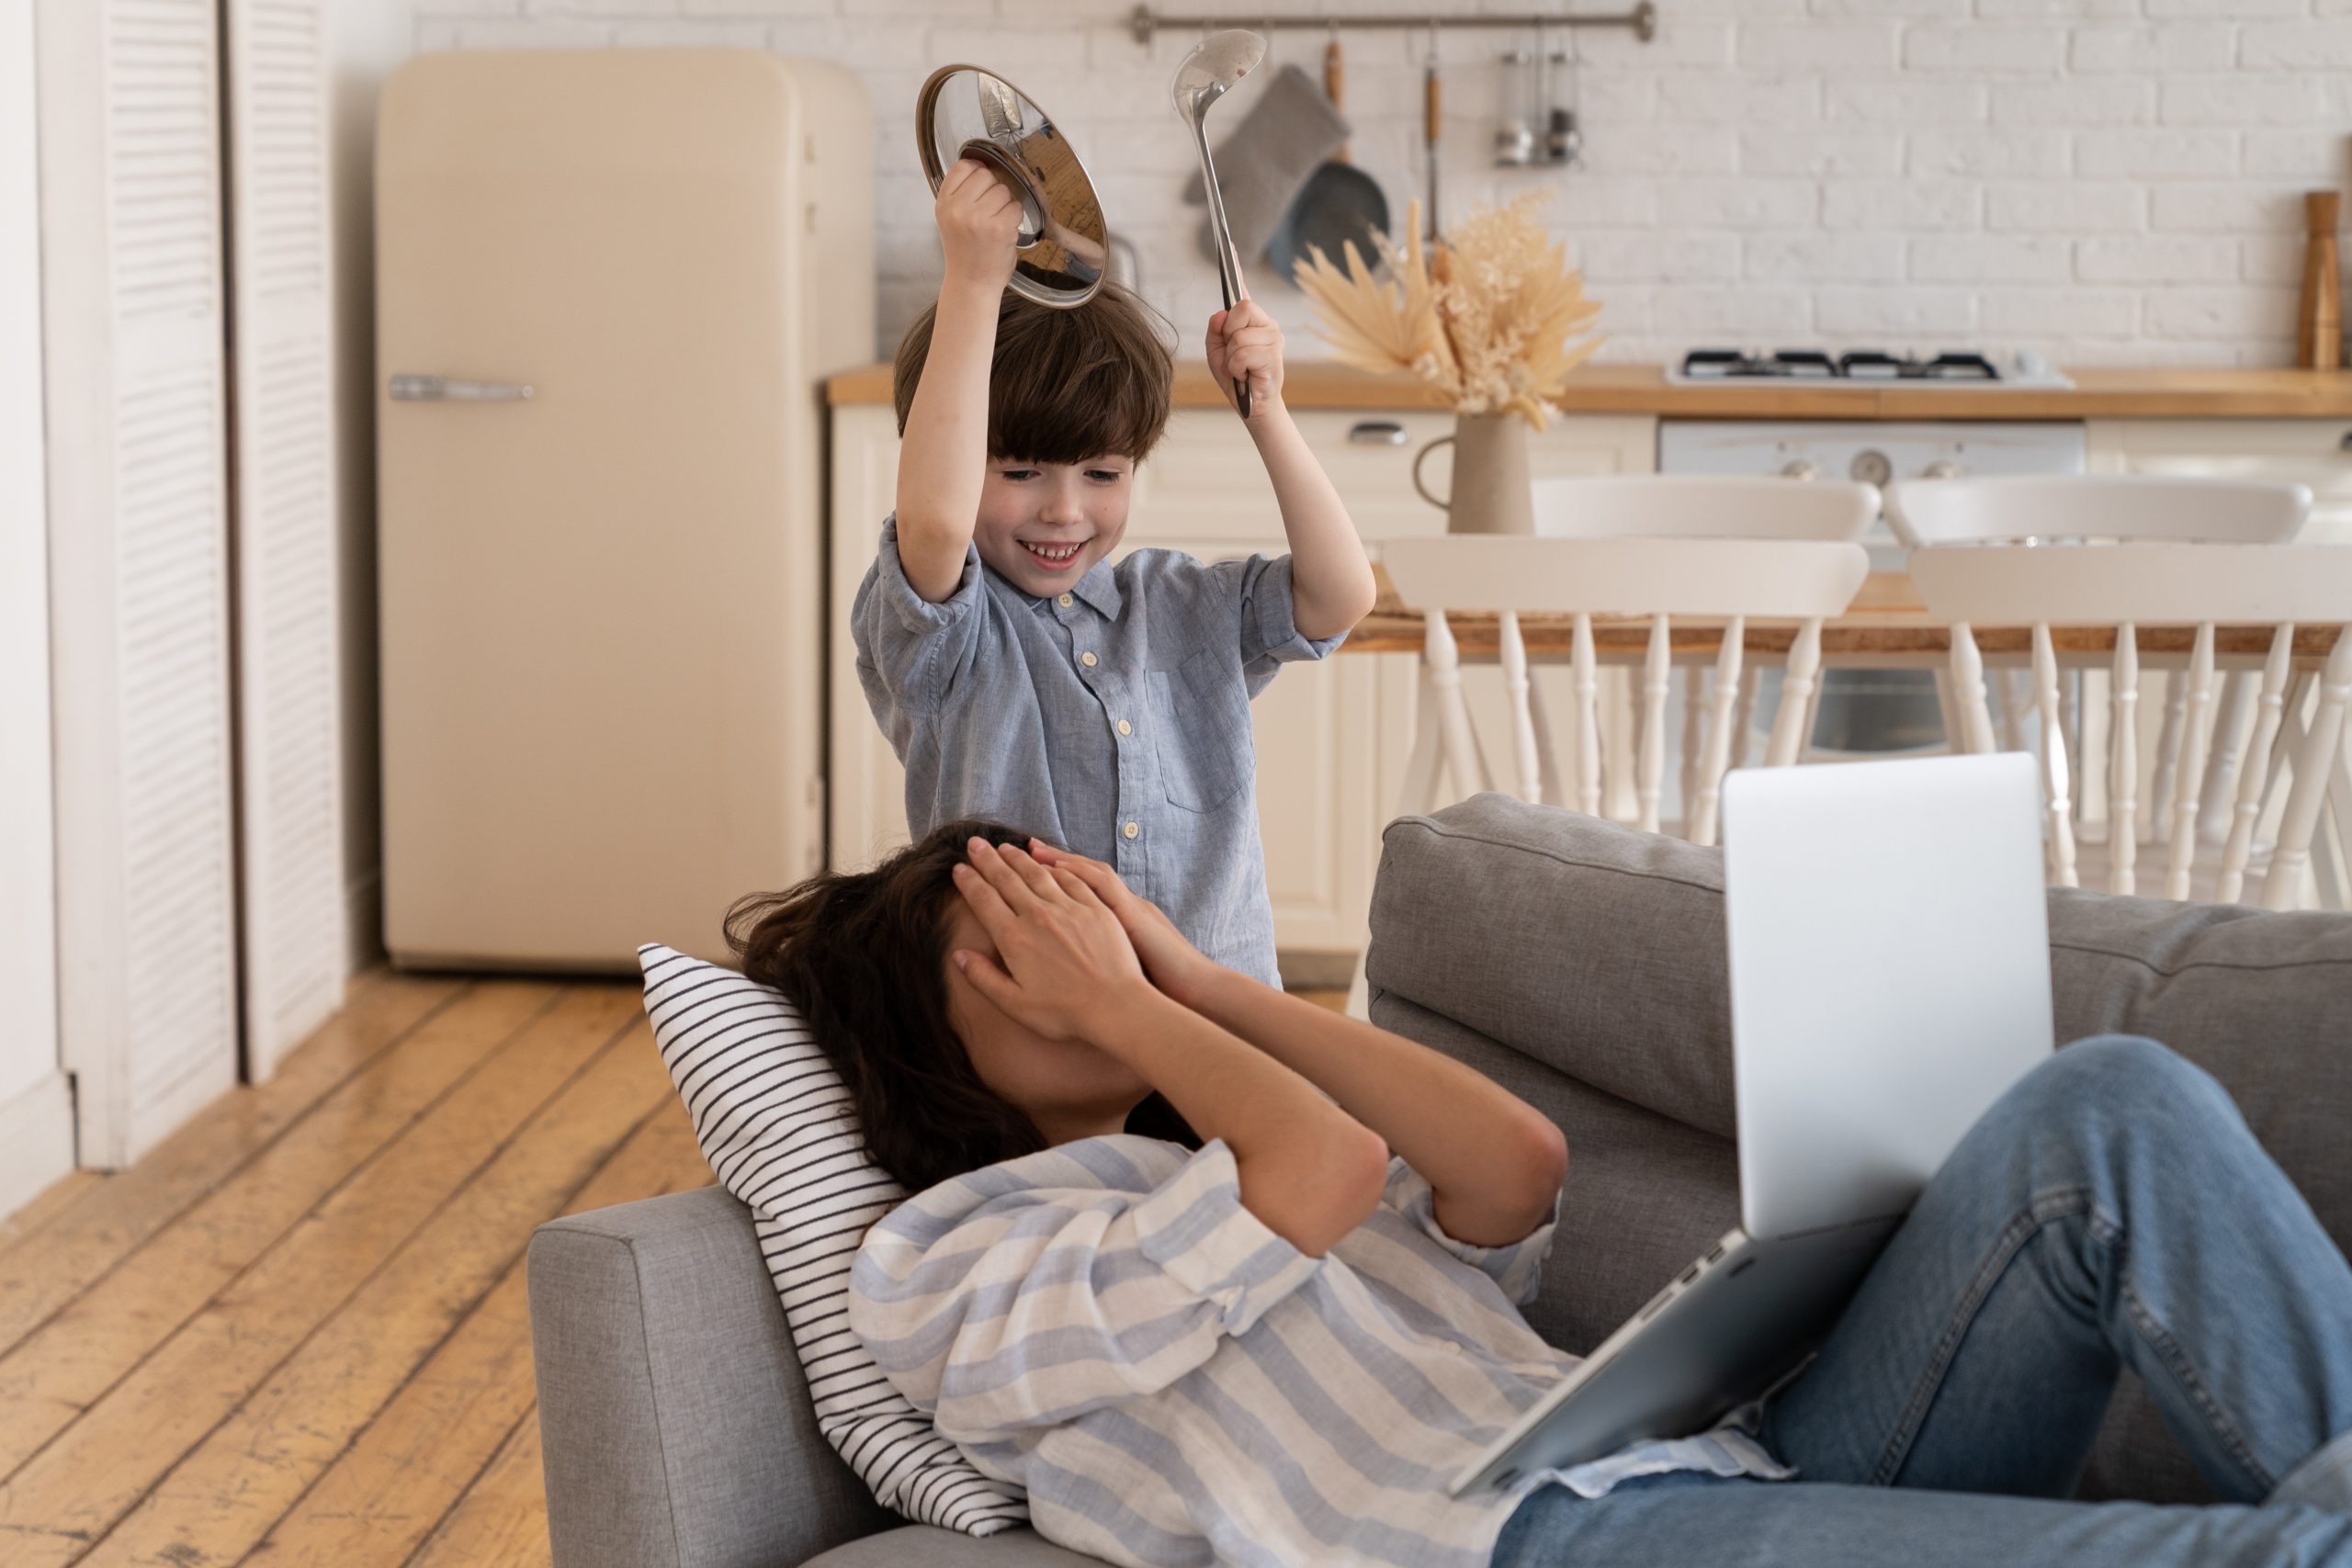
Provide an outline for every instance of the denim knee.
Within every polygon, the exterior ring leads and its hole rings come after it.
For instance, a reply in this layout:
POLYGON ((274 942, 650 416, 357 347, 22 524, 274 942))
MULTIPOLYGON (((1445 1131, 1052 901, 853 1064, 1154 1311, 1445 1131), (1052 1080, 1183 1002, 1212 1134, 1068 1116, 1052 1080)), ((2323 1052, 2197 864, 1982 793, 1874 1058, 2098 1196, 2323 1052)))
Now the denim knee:
POLYGON ((2206 1072, 2161 1043, 2144 1037, 2110 1033, 2067 1043, 2019 1085, 2020 1093, 2030 1102, 2033 1121, 2076 1126, 2144 1128, 2152 1123, 2202 1120, 2218 1113, 2235 1119, 2234 1108, 2225 1090, 2206 1072))

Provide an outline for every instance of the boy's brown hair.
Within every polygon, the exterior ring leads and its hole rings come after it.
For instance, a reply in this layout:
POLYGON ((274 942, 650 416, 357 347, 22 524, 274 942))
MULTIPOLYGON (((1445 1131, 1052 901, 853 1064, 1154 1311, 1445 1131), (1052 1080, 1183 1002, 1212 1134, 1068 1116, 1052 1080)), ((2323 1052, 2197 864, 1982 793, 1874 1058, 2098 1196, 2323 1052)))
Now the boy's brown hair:
MULTIPOLYGON (((1115 453, 1140 462, 1161 437, 1169 416, 1173 369, 1171 349, 1154 327, 1158 314, 1131 292, 1106 281, 1091 300, 1075 308, 1045 307, 1007 289, 1000 308, 989 384, 989 453, 993 457, 1069 465, 1115 453)), ((924 310, 903 338, 894 364, 894 403, 902 435, 930 347, 936 305, 924 310)))

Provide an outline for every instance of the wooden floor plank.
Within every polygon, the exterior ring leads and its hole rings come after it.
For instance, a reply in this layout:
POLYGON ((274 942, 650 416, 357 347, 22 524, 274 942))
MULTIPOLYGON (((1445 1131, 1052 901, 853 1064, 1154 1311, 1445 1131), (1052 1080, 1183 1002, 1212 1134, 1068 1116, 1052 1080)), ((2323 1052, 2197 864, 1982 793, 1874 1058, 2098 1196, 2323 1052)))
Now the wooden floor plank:
POLYGON ((300 1119, 314 1104, 458 993, 460 981, 379 973, 356 985, 346 1008, 286 1059, 277 1075, 266 1084, 230 1091, 131 1168, 90 1190, 51 1222, 0 1253, 0 1349, 13 1345, 141 1242, 180 1215, 300 1119))
MULTIPOLYGON (((573 988, 469 1083, 468 1094, 444 1100, 195 1315, 141 1365, 0 1486, 0 1532, 15 1531, 10 1568, 38 1568, 67 1562, 116 1523, 197 1446, 277 1386, 285 1362, 374 1280, 380 1279, 425 1234, 447 1239, 451 1216, 490 1227, 468 1245, 514 1244, 494 1211, 494 1196, 515 1184, 491 1179, 533 1128, 569 1133, 577 1114, 563 1111, 639 1007, 633 989, 601 985, 573 988)), ((471 1288, 451 1305, 459 1311, 481 1292, 471 1288)), ((243 1473, 222 1485, 233 1490, 258 1479, 243 1473)))
MULTIPOLYGON (((295 1503, 521 1257, 531 1227, 554 1213, 673 1091, 640 1020, 578 1075, 444 1208, 411 1237, 258 1387, 232 1401, 232 1411, 81 1559, 89 1568, 234 1561, 295 1503)), ((62 1568, 74 1553, 21 1554, 11 1568, 62 1568)), ((83 1528, 88 1511, 64 1516, 45 1508, 33 1517, 42 1525, 83 1528)), ((608 989, 579 994, 636 1010, 635 994, 608 989)), ((165 1417, 163 1407, 149 1408, 148 1422, 165 1417)))
POLYGON ((10 1416, 0 1427, 0 1476, 7 1475, 90 1405, 410 1124, 486 1065, 556 998, 557 987, 542 982, 496 981, 475 986, 347 1079, 289 1131, 0 1359, 0 1405, 10 1416))
POLYGON ((523 1416, 492 1462, 406 1568, 552 1568, 539 1432, 535 1408, 523 1416))
POLYGON ((59 1179, 0 1222, 0 1250, 5 1250, 41 1228, 85 1195, 89 1190, 107 1180, 106 1173, 94 1170, 74 1170, 59 1179))
MULTIPOLYGON (((255 1562, 340 1568, 400 1568, 472 1485, 536 1404, 524 1264, 518 1257, 481 1303, 435 1353, 289 1513, 270 1528, 255 1562)), ((576 1212, 706 1184, 712 1179, 694 1139, 690 1121, 673 1095, 665 1100, 561 1211, 576 1212)), ((249 1542, 222 1537, 195 1519, 180 1543, 205 1551, 209 1562, 225 1562, 249 1542)))

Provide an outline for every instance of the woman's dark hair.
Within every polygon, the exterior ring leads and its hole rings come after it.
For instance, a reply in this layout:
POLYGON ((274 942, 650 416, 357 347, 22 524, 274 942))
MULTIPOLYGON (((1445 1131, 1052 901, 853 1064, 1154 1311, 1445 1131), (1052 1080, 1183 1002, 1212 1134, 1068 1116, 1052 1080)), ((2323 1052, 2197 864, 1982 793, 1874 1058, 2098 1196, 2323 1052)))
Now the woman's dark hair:
MULTIPOLYGON (((780 893, 750 895, 735 903, 725 920, 728 939, 747 976, 775 987, 793 1003, 850 1089, 868 1151, 876 1163, 910 1191, 1047 1146, 1031 1118, 984 1083, 950 1023, 944 965, 951 901, 956 898, 951 873, 974 836, 996 844, 1026 844, 1030 835, 998 823, 970 818, 945 824, 866 872, 821 874, 780 893)), ((1154 1093, 1128 1118, 1127 1130, 1197 1145, 1198 1140, 1165 1100, 1154 1093)))
MULTIPOLYGON (((1035 462, 1073 464, 1116 453, 1141 463, 1160 438, 1169 419, 1173 378, 1172 326, 1133 293, 1106 281, 1091 299, 1076 308, 1046 307, 1007 288, 1001 302, 989 382, 988 456, 1035 462)), ((902 340, 894 363, 894 405, 902 434, 931 346, 936 305, 920 314, 902 340)))

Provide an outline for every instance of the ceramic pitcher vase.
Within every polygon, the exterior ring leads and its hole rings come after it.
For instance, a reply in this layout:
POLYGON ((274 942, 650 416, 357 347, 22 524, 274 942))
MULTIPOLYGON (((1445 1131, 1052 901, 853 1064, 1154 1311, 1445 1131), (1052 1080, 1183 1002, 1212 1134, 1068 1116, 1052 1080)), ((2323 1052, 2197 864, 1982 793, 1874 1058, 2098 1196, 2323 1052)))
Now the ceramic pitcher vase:
POLYGON ((1449 534, 1533 534, 1527 422, 1514 413, 1458 413, 1454 434, 1431 442, 1416 456, 1412 476, 1415 488, 1423 499, 1447 512, 1449 534), (1432 453, 1448 445, 1454 446, 1451 494, 1443 498, 1431 494, 1422 482, 1422 467, 1432 453))

